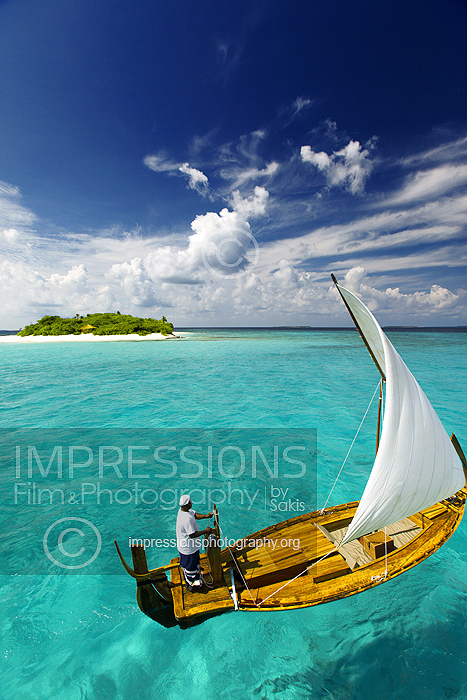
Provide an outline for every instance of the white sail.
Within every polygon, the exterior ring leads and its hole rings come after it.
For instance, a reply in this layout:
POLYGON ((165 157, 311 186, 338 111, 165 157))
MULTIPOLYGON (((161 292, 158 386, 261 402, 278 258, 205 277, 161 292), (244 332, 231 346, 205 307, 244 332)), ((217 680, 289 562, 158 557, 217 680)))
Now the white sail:
POLYGON ((421 388, 368 309, 353 293, 338 285, 339 290, 352 312, 386 379, 386 404, 380 444, 373 468, 355 515, 341 544, 345 543, 382 528, 428 507, 452 495, 464 486, 465 480, 462 464, 442 424, 421 388))

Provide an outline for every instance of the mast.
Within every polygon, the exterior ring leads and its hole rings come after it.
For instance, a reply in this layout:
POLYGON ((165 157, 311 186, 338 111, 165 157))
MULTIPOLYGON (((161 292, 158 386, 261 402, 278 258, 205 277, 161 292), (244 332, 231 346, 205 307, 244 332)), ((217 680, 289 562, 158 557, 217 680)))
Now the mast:
POLYGON ((213 582, 216 584, 223 582, 223 575, 221 563, 221 549, 219 545, 220 533, 218 508, 213 503, 214 521, 214 527, 213 525, 214 532, 209 536, 208 545, 206 548, 206 552, 208 559, 213 582))
POLYGON ((355 316, 340 289, 340 287, 334 274, 331 272, 331 277, 346 307, 367 349, 383 379, 385 382, 386 377, 367 340, 355 316))
POLYGON ((377 431, 376 438, 376 454, 377 454, 379 446, 380 439, 381 421, 382 400, 383 394, 383 385, 384 381, 382 378, 380 384, 380 389, 378 407, 377 431))

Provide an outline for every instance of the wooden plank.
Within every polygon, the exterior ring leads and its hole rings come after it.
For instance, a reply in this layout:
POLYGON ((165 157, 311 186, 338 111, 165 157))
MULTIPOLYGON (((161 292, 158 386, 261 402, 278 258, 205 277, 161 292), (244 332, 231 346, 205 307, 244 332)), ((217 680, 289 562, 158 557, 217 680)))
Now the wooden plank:
POLYGON ((337 554, 337 556, 333 556, 323 560, 311 569, 309 573, 313 579, 314 583, 319 583, 330 580, 351 572, 351 569, 345 560, 341 555, 337 554))
POLYGON ((375 559, 385 556, 395 549, 394 542, 391 537, 387 536, 384 531, 381 530, 376 532, 369 534, 359 538, 360 543, 362 544, 365 550, 375 559))
POLYGON ((268 548, 272 559, 276 562, 282 561, 295 553, 303 552, 310 561, 323 556, 333 549, 332 544, 330 547, 330 540, 321 533, 314 523, 309 521, 304 523, 299 523, 286 530, 286 532, 280 534, 284 536, 276 539, 277 545, 275 549, 268 548), (286 548, 280 545, 282 540, 292 541, 295 546, 286 548), (290 552, 290 555, 285 553, 286 549, 290 552))
POLYGON ((429 518, 423 513, 418 513, 411 516, 410 515, 411 520, 417 524, 420 528, 425 529, 429 527, 433 524, 433 521, 429 518))
POLYGON ((421 532, 421 527, 416 524, 411 518, 406 518, 389 526, 387 526, 386 531, 392 538, 396 547, 400 547, 406 544, 418 534, 421 532))
POLYGON ((306 574, 309 564, 306 560, 296 563, 292 566, 264 574, 262 573, 247 580, 248 587, 252 590, 279 583, 290 580, 301 574, 306 574))
MULTIPOLYGON (((183 597, 184 587, 182 583, 180 567, 178 565, 177 568, 171 568, 171 582, 175 585, 172 589, 172 594, 174 609, 175 618, 179 619, 179 615, 183 615, 184 606, 183 597)), ((171 559, 171 564, 179 564, 179 559, 171 559)))
POLYGON ((284 609, 298 607, 302 607, 301 602, 303 599, 304 595, 309 599, 313 600, 316 595, 317 588, 310 575, 304 575, 291 582, 284 587, 284 584, 275 584, 267 586, 251 591, 254 603, 252 601, 250 595, 246 590, 241 593, 241 601, 240 608, 246 610, 254 610, 258 611, 276 609, 284 609), (258 607, 255 603, 261 603, 267 599, 263 607, 258 607))
POLYGON ((296 558, 300 559, 303 558, 300 549, 296 550, 279 546, 278 548, 274 549, 271 547, 259 547, 255 549, 243 550, 239 552, 233 551, 238 563, 242 565, 242 570, 249 571, 256 568, 265 567, 273 570, 279 566, 285 561, 296 558))
POLYGON ((271 558, 275 565, 276 569, 286 568, 292 566, 296 563, 304 561, 306 558, 306 556, 301 549, 297 550, 288 550, 284 548, 279 549, 281 550, 276 550, 270 554, 271 558))
POLYGON ((445 507, 442 503, 438 503, 425 510, 420 512, 422 513, 421 514, 431 519, 435 518, 442 513, 446 511, 446 505, 445 507))
MULTIPOLYGON (((234 604, 229 589, 224 582, 217 584, 216 588, 210 589, 205 588, 200 591, 191 593, 186 590, 184 586, 183 579, 180 569, 176 568, 171 570, 171 579, 175 586, 171 589, 173 598, 174 608, 174 614, 177 620, 186 620, 190 618, 203 617, 234 609, 234 604)), ((201 556, 201 565, 207 568, 207 556, 201 556)), ((174 559, 170 563, 176 563, 178 559, 174 559)))
POLYGON ((304 546, 303 550, 307 555, 310 560, 317 559, 329 554, 335 549, 335 544, 329 540, 322 534, 321 537, 316 539, 310 546, 304 546))
POLYGON ((333 518, 331 514, 325 518, 319 520, 319 524, 324 527, 332 534, 336 530, 344 528, 347 528, 353 518, 353 514, 348 516, 338 518, 334 517, 333 518))
POLYGON ((310 598, 317 594, 313 584, 325 582, 352 572, 342 556, 336 555, 328 558, 306 570, 306 562, 302 569, 298 567, 296 571, 290 571, 288 579, 282 579, 274 580, 273 576, 267 577, 257 577, 251 581, 250 591, 242 591, 241 596, 242 605, 252 606, 251 596, 256 603, 263 601, 271 595, 269 606, 279 606, 285 603, 289 605, 293 603, 296 607, 304 595, 310 598), (283 583, 287 584, 284 588, 283 583))
POLYGON ((262 548, 251 549, 247 551, 243 550, 239 554, 235 554, 237 562, 245 578, 248 578, 254 575, 254 571, 260 569, 265 573, 277 570, 277 566, 266 547, 260 547, 262 548))
MULTIPOLYGON (((330 553, 334 549, 334 545, 315 527, 308 525, 306 534, 306 538, 300 538, 299 548, 281 547, 281 539, 276 540, 280 546, 273 548, 276 541, 271 538, 272 546, 249 548, 233 552, 242 572, 247 580, 253 576, 268 575, 281 570, 287 570, 304 565, 309 565, 312 561, 330 553)), ((224 559, 225 564, 230 564, 224 559)))

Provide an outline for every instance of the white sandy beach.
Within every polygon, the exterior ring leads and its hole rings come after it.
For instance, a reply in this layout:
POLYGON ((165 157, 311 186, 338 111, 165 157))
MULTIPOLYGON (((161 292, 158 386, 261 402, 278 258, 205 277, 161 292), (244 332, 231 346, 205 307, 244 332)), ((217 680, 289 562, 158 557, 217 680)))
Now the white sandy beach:
POLYGON ((165 336, 159 333, 148 334, 150 335, 141 336, 137 334, 96 336, 91 334, 50 336, 27 336, 23 337, 15 335, 9 336, 0 336, 0 343, 30 343, 77 342, 101 342, 124 341, 150 341, 173 340, 184 338, 186 334, 184 336, 176 335, 169 335, 165 336))

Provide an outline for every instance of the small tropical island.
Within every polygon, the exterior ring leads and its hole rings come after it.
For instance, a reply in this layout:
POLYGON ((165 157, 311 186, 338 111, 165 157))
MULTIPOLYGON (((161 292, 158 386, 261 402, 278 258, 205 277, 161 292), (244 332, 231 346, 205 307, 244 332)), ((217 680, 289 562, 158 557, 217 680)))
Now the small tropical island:
POLYGON ((134 335, 145 336, 153 334, 159 334, 163 336, 173 335, 174 328, 172 323, 163 316, 161 320, 149 318, 141 318, 123 314, 118 311, 114 313, 95 313, 84 316, 77 314, 72 318, 62 318, 58 316, 47 315, 33 324, 27 325, 16 334, 21 337, 32 336, 59 336, 70 335, 79 336, 83 335, 104 336, 117 336, 134 335))

